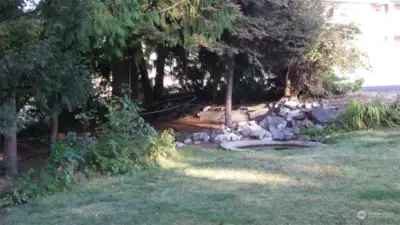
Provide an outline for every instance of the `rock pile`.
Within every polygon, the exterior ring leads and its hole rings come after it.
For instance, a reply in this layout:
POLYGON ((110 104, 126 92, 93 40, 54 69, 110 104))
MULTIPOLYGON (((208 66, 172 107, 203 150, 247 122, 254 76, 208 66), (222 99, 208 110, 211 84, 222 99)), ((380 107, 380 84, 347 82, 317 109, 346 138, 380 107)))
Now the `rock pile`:
MULTIPOLYGON (((264 104, 252 107, 240 108, 241 114, 247 115, 247 117, 238 122, 231 128, 222 125, 218 131, 195 133, 186 138, 185 143, 198 143, 211 141, 219 143, 242 140, 251 139, 282 141, 300 140, 303 141, 322 141, 322 137, 312 137, 300 135, 301 129, 325 129, 328 121, 335 117, 335 108, 331 107, 327 101, 323 100, 315 102, 306 102, 302 103, 298 100, 294 98, 289 98, 274 104, 264 104)), ((206 111, 209 115, 213 111, 206 111)))

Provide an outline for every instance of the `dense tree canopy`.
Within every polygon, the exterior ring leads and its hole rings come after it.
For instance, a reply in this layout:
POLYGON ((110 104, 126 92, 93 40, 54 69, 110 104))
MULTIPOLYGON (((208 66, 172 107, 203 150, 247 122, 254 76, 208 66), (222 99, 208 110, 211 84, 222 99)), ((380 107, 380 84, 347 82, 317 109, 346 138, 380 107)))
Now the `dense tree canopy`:
POLYGON ((88 98, 93 92, 93 82, 100 79, 103 87, 112 87, 112 95, 122 95, 121 87, 127 83, 132 90, 130 98, 134 99, 142 97, 148 103, 160 100, 171 91, 165 89, 164 81, 167 65, 170 69, 169 74, 178 80, 174 91, 197 93, 199 98, 209 101, 215 101, 225 93, 227 125, 231 125, 230 110, 234 99, 246 99, 265 100, 266 96, 274 98, 286 95, 296 95, 303 91, 309 91, 318 86, 329 89, 335 66, 344 69, 358 65, 361 56, 354 48, 348 47, 348 41, 354 38, 356 31, 355 27, 330 25, 325 20, 325 9, 319 0, 249 0, 245 1, 201 0, 160 0, 156 1, 136 0, 51 0, 29 1, 4 0, 0 2, 0 110, 0 131, 5 137, 4 154, 10 176, 16 173, 16 151, 17 113, 28 103, 33 104, 53 121, 49 140, 53 141, 58 129, 58 117, 63 110, 71 110, 98 96, 88 98), (149 71, 155 67, 155 79, 151 78, 149 71), (156 60, 150 60, 152 54, 156 54, 156 60))

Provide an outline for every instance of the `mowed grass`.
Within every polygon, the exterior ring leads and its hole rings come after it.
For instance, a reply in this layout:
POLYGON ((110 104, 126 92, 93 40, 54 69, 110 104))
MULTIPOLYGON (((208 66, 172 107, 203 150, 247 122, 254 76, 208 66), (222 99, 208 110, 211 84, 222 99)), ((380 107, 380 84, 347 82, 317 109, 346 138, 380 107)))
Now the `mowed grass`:
POLYGON ((182 159, 161 161, 162 169, 138 172, 132 176, 109 177, 96 179, 71 191, 40 199, 36 202, 10 209, 5 217, 6 224, 74 225, 99 224, 103 225, 120 224, 177 225, 206 224, 224 225, 233 224, 294 224, 298 225, 313 224, 391 224, 396 225, 400 224, 400 132, 395 130, 381 130, 370 132, 358 132, 336 137, 327 148, 260 152, 205 151, 194 149, 182 149, 182 159), (367 218, 360 220, 357 216, 358 211, 366 211, 367 218))

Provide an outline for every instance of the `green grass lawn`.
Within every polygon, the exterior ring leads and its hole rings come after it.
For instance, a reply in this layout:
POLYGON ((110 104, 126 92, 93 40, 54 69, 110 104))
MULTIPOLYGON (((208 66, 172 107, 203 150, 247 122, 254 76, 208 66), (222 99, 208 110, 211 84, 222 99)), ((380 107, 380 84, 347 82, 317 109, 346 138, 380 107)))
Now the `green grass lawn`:
POLYGON ((104 225, 117 224, 144 224, 153 225, 229 224, 294 224, 298 225, 313 224, 372 224, 376 225, 387 224, 400 225, 400 131, 389 131, 358 132, 336 138, 327 148, 260 152, 203 151, 194 149, 182 149, 183 158, 178 160, 162 160, 162 169, 138 172, 134 175, 126 176, 101 178, 77 187, 72 191, 41 199, 36 202, 10 209, 5 220, 7 224, 73 225, 100 224, 104 225), (365 211, 368 217, 361 221, 357 216, 358 211, 365 211))

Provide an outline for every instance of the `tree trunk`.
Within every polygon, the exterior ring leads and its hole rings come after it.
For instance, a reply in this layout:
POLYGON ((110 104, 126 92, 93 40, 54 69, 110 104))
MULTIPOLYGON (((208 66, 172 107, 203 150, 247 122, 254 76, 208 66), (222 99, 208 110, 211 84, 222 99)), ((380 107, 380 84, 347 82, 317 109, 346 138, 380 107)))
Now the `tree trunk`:
POLYGON ((148 74, 147 67, 147 63, 144 57, 142 55, 139 60, 139 61, 138 65, 141 77, 140 79, 143 87, 143 90, 145 98, 145 102, 149 103, 153 101, 153 91, 151 81, 148 74))
POLYGON ((4 105, 11 115, 12 119, 12 121, 8 127, 5 132, 4 139, 4 152, 3 157, 4 163, 6 170, 6 175, 12 177, 17 175, 18 174, 17 163, 17 133, 16 106, 16 102, 15 95, 14 95, 8 99, 4 105))
POLYGON ((51 124, 50 139, 50 143, 48 155, 50 156, 50 155, 52 151, 52 146, 56 140, 58 132, 59 124, 59 113, 55 112, 54 111, 51 115, 52 125, 51 124))
POLYGON ((139 90, 138 83, 139 77, 137 68, 134 59, 131 59, 129 62, 130 83, 131 93, 131 99, 138 99, 138 88, 139 90))
POLYGON ((284 93, 285 97, 289 97, 291 94, 291 83, 289 75, 290 75, 291 68, 290 66, 287 70, 285 78, 285 88, 284 93))
POLYGON ((158 100, 162 97, 163 93, 164 86, 164 82, 165 70, 164 72, 165 66, 166 58, 168 54, 168 49, 166 49, 162 44, 158 45, 157 55, 156 66, 156 73, 154 91, 154 99, 156 100, 158 100))
MULTIPOLYGON (((212 70, 213 81, 212 82, 212 102, 216 104, 218 92, 218 87, 221 80, 221 70, 218 68, 216 68, 212 70)), ((214 65, 217 66, 219 67, 219 65, 214 65)))
POLYGON ((227 54, 227 65, 226 84, 226 88, 225 117, 225 125, 229 127, 232 127, 232 101, 233 85, 234 67, 235 63, 234 60, 234 56, 233 52, 229 51, 227 54))
POLYGON ((122 90, 124 86, 129 84, 129 73, 128 75, 129 69, 129 61, 125 59, 118 59, 112 63, 112 94, 115 96, 122 96, 122 90))

